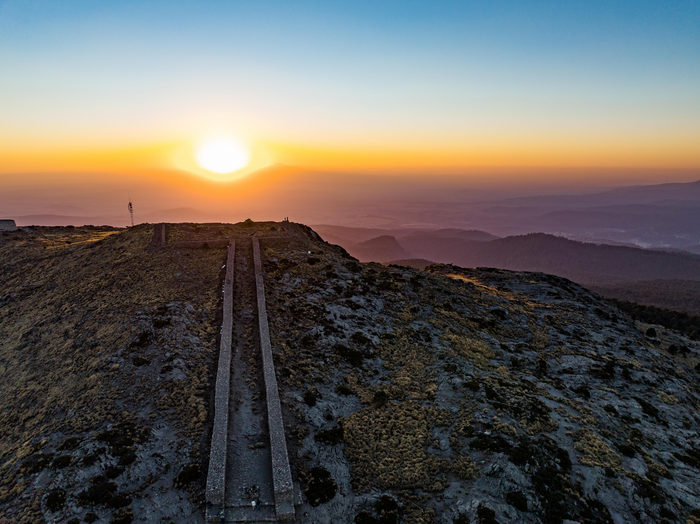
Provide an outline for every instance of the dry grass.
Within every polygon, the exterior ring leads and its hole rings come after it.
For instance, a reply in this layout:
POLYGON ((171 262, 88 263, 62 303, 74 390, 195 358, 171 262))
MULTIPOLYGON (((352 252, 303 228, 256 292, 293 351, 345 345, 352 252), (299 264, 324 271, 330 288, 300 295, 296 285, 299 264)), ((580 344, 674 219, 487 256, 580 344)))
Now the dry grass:
POLYGON ((452 343, 455 351, 459 356, 473 361, 477 367, 484 369, 488 367, 488 359, 493 358, 494 354, 490 347, 482 341, 473 338, 461 336, 453 334, 448 334, 443 338, 452 343))
MULTIPOLYGON (((23 459, 72 435, 87 435, 105 425, 125 419, 124 406, 135 410, 154 397, 155 385, 148 377, 134 383, 133 372, 112 360, 119 351, 133 352, 129 347, 140 331, 137 311, 152 311, 174 301, 193 304, 196 310, 216 311, 219 275, 223 251, 215 250, 188 252, 163 251, 149 254, 145 251, 152 238, 152 228, 144 224, 128 231, 109 228, 34 228, 3 236, 0 242, 0 282, 3 295, 0 299, 0 387, 4 393, 0 400, 0 452, 3 482, 0 488, 0 505, 12 500, 13 518, 16 522, 37 522, 36 499, 40 492, 26 499, 14 499, 29 486, 30 478, 19 473, 18 466, 23 459)), ((188 437, 199 439, 207 413, 203 398, 211 352, 216 336, 213 314, 207 322, 190 327, 203 343, 203 350, 192 363, 201 368, 193 372, 184 389, 171 386, 177 424, 190 429, 188 437)))
POLYGON ((353 464, 351 472, 354 488, 361 492, 375 486, 382 490, 393 489, 423 489, 429 491, 443 491, 448 484, 446 478, 439 473, 445 466, 438 457, 428 452, 433 424, 430 418, 430 412, 415 402, 410 401, 397 404, 391 403, 384 409, 367 408, 355 413, 344 421, 346 447, 346 453, 353 464))
POLYGON ((622 462, 620 456, 613 451, 609 446, 594 433, 588 430, 584 430, 577 434, 575 448, 584 454, 580 460, 581 464, 589 466, 596 466, 614 470, 619 470, 622 462))

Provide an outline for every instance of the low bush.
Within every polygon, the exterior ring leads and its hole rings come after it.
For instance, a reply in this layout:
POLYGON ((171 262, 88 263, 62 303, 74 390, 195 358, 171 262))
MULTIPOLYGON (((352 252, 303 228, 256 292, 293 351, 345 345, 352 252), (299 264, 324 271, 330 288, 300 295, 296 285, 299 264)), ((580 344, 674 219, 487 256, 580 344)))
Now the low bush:
POLYGON ((46 498, 45 504, 48 511, 53 512, 59 511, 65 505, 66 495, 65 491, 61 489, 52 489, 48 494, 46 498))
POLYGON ((373 406, 377 408, 384 407, 388 402, 390 398, 388 394, 383 390, 378 390, 374 395, 372 401, 373 406))
POLYGON ((197 479, 200 475, 200 470, 198 464, 191 464, 184 467, 176 477, 174 483, 175 487, 182 487, 191 483, 197 479))
POLYGON ((316 433, 314 437, 315 441, 324 443, 330 445, 334 445, 338 444, 342 442, 344 437, 344 430, 342 424, 339 424, 327 430, 321 430, 316 433))
POLYGON ((314 507, 327 502, 334 498, 337 492, 337 485, 327 470, 321 466, 311 469, 306 475, 307 484, 305 492, 310 505, 314 507))
POLYGON ((527 501, 527 497, 523 493, 519 492, 506 492, 504 496, 506 502, 518 510, 524 512, 528 511, 527 501))

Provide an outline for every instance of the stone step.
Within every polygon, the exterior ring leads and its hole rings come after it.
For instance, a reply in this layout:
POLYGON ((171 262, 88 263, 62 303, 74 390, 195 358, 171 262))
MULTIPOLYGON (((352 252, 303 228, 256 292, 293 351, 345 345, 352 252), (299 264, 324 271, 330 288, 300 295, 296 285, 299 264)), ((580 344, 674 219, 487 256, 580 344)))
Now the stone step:
POLYGON ((235 522, 244 522, 248 523, 263 522, 278 522, 274 504, 263 505, 254 511, 250 505, 225 507, 225 519, 221 521, 221 513, 213 508, 207 508, 207 522, 213 523, 220 522, 230 523, 235 522))

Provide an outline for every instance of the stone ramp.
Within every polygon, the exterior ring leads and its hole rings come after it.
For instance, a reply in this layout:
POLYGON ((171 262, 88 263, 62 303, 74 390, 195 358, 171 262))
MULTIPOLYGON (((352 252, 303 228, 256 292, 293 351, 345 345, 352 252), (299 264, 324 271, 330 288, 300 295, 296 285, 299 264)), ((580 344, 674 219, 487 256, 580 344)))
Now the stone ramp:
POLYGON ((294 491, 288 454, 280 401, 272 353, 266 307, 262 265, 258 238, 252 238, 255 270, 256 292, 261 351, 265 384, 271 459, 274 490, 275 507, 278 520, 293 520, 295 516, 294 505, 294 491))
POLYGON ((251 505, 227 507, 226 514, 226 522, 246 522, 250 523, 259 522, 278 522, 274 504, 263 505, 258 510, 252 510, 251 505))
POLYGON ((224 287, 224 310, 215 400, 215 415, 206 495, 207 503, 207 522, 278 522, 295 520, 295 503, 299 497, 292 480, 279 395, 274 366, 265 301, 264 277, 258 238, 252 238, 251 244, 231 241, 229 249, 224 287), (256 499, 261 503, 256 510, 250 504, 250 488, 255 487, 256 499))
POLYGON ((255 498, 274 512, 274 496, 265 392, 259 344, 252 243, 239 239, 236 257, 236 275, 234 279, 234 350, 230 396, 227 470, 226 479, 226 497, 227 519, 231 521, 245 517, 244 521, 260 518, 261 511, 252 511, 251 500, 255 498), (234 513, 233 508, 238 508, 234 513))

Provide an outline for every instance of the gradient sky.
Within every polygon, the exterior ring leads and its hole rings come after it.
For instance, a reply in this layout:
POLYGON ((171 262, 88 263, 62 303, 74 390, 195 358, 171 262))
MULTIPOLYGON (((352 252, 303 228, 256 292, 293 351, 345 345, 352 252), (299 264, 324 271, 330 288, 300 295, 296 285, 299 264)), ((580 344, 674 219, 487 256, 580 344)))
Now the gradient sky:
POLYGON ((100 1, 0 0, 0 173, 188 168, 192 145, 202 137, 224 132, 243 138, 253 149, 257 166, 278 162, 317 169, 363 170, 492 167, 587 167, 700 169, 700 3, 696 1, 576 1, 558 2, 376 1, 100 1))

